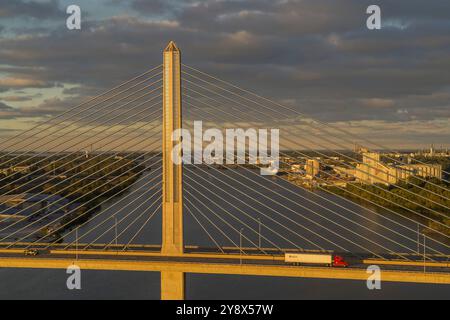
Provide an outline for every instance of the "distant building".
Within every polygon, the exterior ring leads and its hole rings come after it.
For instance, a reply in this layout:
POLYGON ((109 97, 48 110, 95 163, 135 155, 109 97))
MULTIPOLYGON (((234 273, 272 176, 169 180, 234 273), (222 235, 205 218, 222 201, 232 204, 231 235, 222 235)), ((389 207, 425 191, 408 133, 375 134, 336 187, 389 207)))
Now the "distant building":
POLYGON ((14 173, 20 173, 27 174, 31 172, 31 166, 12 166, 8 168, 1 168, 0 170, 0 174, 5 175, 3 176, 8 176, 14 173))
POLYGON ((425 178, 430 177, 439 178, 437 179, 442 179, 443 175, 442 165, 422 164, 410 164, 399 167, 414 173, 414 175, 425 178))
POLYGON ((9 176, 12 172, 13 171, 9 168, 4 168, 0 169, 0 174, 5 176, 9 176))
POLYGON ((308 159, 306 162, 305 166, 306 176, 309 178, 313 178, 319 175, 320 171, 320 163, 318 160, 314 159, 308 159))
POLYGON ((291 164, 290 169, 291 172, 296 173, 302 173, 304 172, 303 169, 304 166, 300 164, 291 164))
POLYGON ((430 157, 434 157, 435 155, 435 150, 434 145, 431 145, 430 149, 429 154, 430 157))
POLYGON ((348 179, 351 178, 355 179, 354 178, 356 175, 356 169, 354 168, 350 168, 338 166, 334 166, 336 167, 333 167, 334 171, 340 175, 340 176, 348 179))
POLYGON ((16 173, 21 173, 26 174, 31 172, 31 167, 29 166, 14 166, 10 168, 12 169, 11 170, 16 173))
POLYGON ((401 166, 388 165, 381 162, 381 158, 379 153, 369 152, 365 152, 363 155, 363 163, 357 164, 356 169, 355 176, 357 180, 363 183, 372 184, 376 183, 385 184, 396 184, 401 180, 405 180, 412 176, 418 176, 426 178, 431 177, 442 179, 442 165, 431 165, 427 164, 413 165, 410 164, 401 166))

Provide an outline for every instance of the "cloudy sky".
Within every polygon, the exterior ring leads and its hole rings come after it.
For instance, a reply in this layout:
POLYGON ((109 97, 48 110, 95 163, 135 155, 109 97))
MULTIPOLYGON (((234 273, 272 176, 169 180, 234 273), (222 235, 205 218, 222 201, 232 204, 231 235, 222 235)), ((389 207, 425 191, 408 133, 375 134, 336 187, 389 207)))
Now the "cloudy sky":
POLYGON ((331 122, 396 148, 436 144, 450 147, 450 1, 446 0, 338 0, 129 0, 0 0, 0 133, 23 129, 80 101, 114 86, 161 63, 161 51, 170 39, 175 40, 182 49, 185 63, 260 94, 281 102, 322 121, 331 122), (82 31, 69 31, 66 27, 66 6, 76 4, 82 8, 82 31), (382 9, 382 30, 371 31, 366 28, 366 8, 377 3, 382 9))

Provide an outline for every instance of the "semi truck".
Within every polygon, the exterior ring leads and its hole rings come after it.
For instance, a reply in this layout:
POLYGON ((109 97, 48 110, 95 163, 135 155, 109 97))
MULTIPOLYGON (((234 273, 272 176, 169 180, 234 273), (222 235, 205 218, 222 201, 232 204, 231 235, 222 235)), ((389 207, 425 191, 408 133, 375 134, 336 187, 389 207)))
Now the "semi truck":
POLYGON ((324 265, 334 267, 348 267, 349 265, 344 259, 344 258, 338 255, 328 254, 318 254, 296 253, 285 253, 285 263, 288 263, 296 265, 308 264, 315 265, 324 265))

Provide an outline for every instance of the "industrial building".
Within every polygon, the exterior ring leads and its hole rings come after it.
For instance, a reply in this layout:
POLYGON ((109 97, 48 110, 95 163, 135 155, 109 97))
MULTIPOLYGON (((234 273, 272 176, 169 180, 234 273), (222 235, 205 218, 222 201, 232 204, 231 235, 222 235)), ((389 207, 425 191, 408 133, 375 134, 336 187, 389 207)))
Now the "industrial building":
POLYGON ((411 164, 398 166, 388 165, 382 162, 380 154, 375 152, 363 152, 363 162, 356 165, 355 176, 357 181, 368 184, 380 183, 381 184, 396 184, 401 180, 405 180, 412 176, 419 176, 425 178, 430 178, 432 177, 442 179, 442 165, 420 164, 411 164))

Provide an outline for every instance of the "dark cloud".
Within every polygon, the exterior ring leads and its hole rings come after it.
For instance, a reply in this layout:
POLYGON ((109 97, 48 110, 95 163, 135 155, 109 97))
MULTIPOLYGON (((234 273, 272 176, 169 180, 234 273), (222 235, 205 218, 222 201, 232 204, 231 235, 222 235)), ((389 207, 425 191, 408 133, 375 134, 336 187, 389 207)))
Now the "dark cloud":
POLYGON ((0 102, 0 110, 10 110, 13 108, 9 106, 2 102, 0 102))
MULTIPOLYGON (((21 37, 0 39, 0 71, 8 75, 0 84, 0 90, 15 90, 26 87, 49 88, 66 84, 77 85, 64 90, 64 94, 72 96, 64 100, 49 100, 32 111, 46 113, 62 109, 79 100, 96 94, 161 63, 161 51, 169 40, 174 39, 182 49, 184 62, 268 97, 284 102, 300 111, 326 121, 383 121, 391 123, 410 121, 431 121, 449 117, 450 59, 450 3, 446 1, 423 2, 419 0, 377 1, 382 8, 383 30, 370 32, 366 27, 366 8, 374 1, 358 0, 323 0, 173 1, 151 1, 129 0, 127 5, 136 11, 135 16, 126 15, 95 20, 95 12, 87 12, 92 19, 84 21, 81 32, 72 32, 60 27, 37 32, 27 25, 21 26, 21 37)), ((109 4, 114 5, 116 0, 110 0, 109 4)))
POLYGON ((13 119, 21 115, 21 113, 16 111, 15 109, 8 105, 0 101, 0 118, 3 119, 13 119))
POLYGON ((155 15, 168 12, 169 10, 173 8, 169 0, 154 0, 150 1, 142 0, 135 0, 131 2, 131 7, 137 11, 143 13, 153 15, 155 15))
POLYGON ((291 37, 333 32, 342 32, 354 29, 361 29, 365 20, 364 14, 366 1, 359 1, 345 0, 339 1, 327 0, 313 1, 252 0, 248 1, 203 1, 188 7, 179 14, 179 19, 184 26, 204 30, 207 25, 209 30, 219 32, 234 32, 245 30, 256 35, 291 37))
POLYGON ((0 0, 0 17, 5 18, 12 18, 21 16, 34 18, 41 19, 49 19, 57 17, 61 17, 61 15, 65 13, 59 8, 59 0, 37 1, 13 0, 0 0))
MULTIPOLYGON (((0 92, 11 90, 15 90, 25 88, 44 88, 55 87, 59 85, 54 82, 47 81, 34 75, 37 73, 35 72, 24 73, 26 72, 23 68, 22 70, 18 70, 10 75, 0 78, 0 92)), ((4 70, 0 66, 0 71, 6 71, 11 68, 4 68, 4 70)))
POLYGON ((27 95, 22 93, 17 93, 16 95, 10 96, 3 96, 1 99, 6 102, 18 102, 31 101, 36 98, 41 97, 42 97, 42 94, 27 95))

